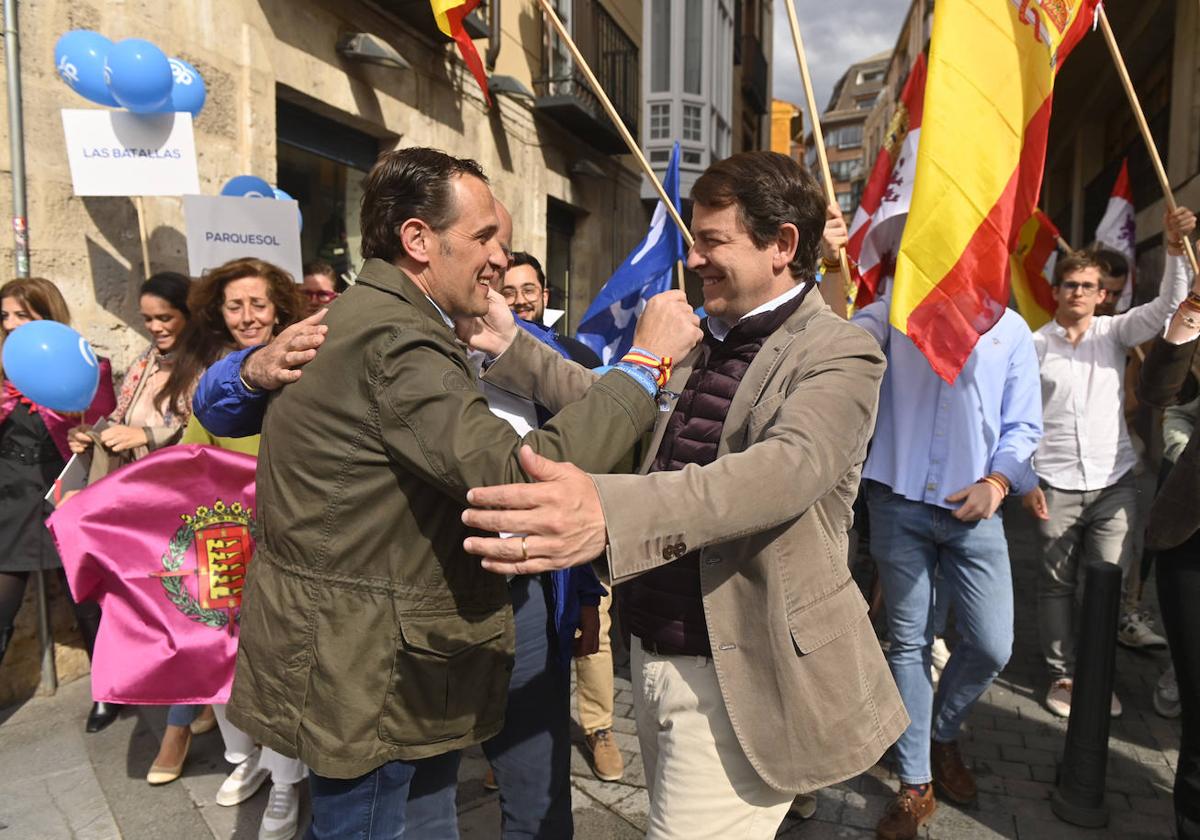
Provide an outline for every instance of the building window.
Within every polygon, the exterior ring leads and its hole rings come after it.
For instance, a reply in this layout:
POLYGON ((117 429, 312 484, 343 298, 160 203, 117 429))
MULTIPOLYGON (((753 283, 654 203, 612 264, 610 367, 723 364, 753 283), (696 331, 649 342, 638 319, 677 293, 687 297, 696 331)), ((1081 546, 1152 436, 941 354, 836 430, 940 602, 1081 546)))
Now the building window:
POLYGON ((839 192, 837 195, 837 201, 840 208, 844 213, 850 213, 853 208, 853 196, 851 192, 839 192))
POLYGON ((682 163, 696 166, 701 165, 701 153, 698 151, 686 150, 681 153, 682 163))
POLYGON ((877 98, 875 95, 857 100, 856 104, 857 110, 870 110, 875 104, 877 98))
POLYGON ((700 95, 702 91, 703 18, 703 10, 704 0, 686 0, 685 11, 684 55, 684 92, 691 94, 700 95))
POLYGON ((683 110, 682 140, 700 141, 702 137, 702 106, 696 104, 684 103, 683 110))
POLYGON ((670 139, 671 135, 670 116, 670 103, 655 103, 650 105, 650 140, 670 139))
POLYGON ((861 146, 863 134, 862 125, 846 125, 829 131, 825 136, 827 146, 841 149, 861 146))
POLYGON ((830 161, 829 164, 831 175, 835 180, 842 181, 850 181, 859 173, 858 160, 846 160, 830 161))
POLYGON ((672 54, 671 47, 671 10, 672 0, 652 0, 651 11, 651 92, 665 92, 671 89, 671 75, 670 71, 672 54))
POLYGON ((665 149, 654 149, 649 151, 649 161, 653 164, 658 163, 665 164, 669 163, 671 151, 665 149))

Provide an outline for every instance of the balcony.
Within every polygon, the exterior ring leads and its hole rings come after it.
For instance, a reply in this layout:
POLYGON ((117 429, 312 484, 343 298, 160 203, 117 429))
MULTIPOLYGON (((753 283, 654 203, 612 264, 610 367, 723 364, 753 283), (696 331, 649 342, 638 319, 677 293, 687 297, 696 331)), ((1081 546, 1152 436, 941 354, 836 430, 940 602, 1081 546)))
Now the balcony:
POLYGON ((760 41, 753 34, 743 34, 741 55, 742 61, 742 90, 748 106, 761 115, 766 113, 770 102, 770 92, 768 88, 768 64, 760 41))
MULTIPOLYGON (((429 41, 438 44, 452 42, 437 26, 429 0, 375 0, 375 6, 405 22, 418 34, 429 41)), ((487 14, 487 0, 483 0, 477 8, 464 19, 464 27, 472 38, 487 38, 489 33, 486 22, 487 14)))
MULTIPOLYGON (((596 0, 559 0, 559 13, 583 55, 632 136, 638 137, 639 92, 637 48, 615 21, 596 0)), ((535 109, 605 154, 620 154, 626 151, 625 145, 582 73, 557 35, 544 23, 547 48, 543 64, 543 77, 534 80, 535 109)))

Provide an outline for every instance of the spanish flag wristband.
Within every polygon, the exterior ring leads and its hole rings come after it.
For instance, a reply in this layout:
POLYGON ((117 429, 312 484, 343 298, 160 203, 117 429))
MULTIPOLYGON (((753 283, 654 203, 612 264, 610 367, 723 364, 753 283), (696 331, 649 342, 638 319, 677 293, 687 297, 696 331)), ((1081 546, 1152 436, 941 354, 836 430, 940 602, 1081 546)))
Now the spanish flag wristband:
POLYGON ((634 347, 622 357, 620 361, 644 367, 653 372, 657 387, 661 389, 665 386, 670 377, 673 364, 672 358, 668 356, 660 357, 641 348, 634 347))

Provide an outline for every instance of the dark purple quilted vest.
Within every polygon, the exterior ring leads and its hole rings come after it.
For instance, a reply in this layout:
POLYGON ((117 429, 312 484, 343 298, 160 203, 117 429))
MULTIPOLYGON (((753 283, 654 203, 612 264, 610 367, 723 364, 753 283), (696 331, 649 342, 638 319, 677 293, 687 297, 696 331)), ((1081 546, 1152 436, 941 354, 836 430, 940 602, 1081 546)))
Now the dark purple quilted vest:
MULTIPOLYGON (((768 337, 799 307, 809 289, 775 309, 743 320, 721 341, 713 338, 706 325, 700 355, 667 426, 651 471, 678 470, 688 464, 707 465, 715 460, 725 420, 734 395, 746 371, 768 337)), ((702 601, 698 551, 694 551, 638 577, 622 587, 621 602, 631 633, 663 653, 675 655, 711 655, 702 601)))

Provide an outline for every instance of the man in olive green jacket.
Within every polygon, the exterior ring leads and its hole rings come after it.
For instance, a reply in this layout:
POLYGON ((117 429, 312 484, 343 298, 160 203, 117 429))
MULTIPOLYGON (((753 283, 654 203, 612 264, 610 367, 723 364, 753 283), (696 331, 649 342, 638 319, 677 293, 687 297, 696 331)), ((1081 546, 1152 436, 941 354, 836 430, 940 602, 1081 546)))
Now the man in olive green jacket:
MULTIPOLYGON (((874 420, 885 360, 870 335, 834 315, 810 288, 824 217, 824 199, 812 178, 786 156, 760 152, 736 155, 710 167, 693 188, 695 244, 688 265, 701 276, 709 320, 703 345, 679 362, 666 388, 682 394, 672 415, 661 415, 642 475, 594 475, 523 450, 522 463, 539 484, 472 489, 465 521, 484 530, 528 533, 527 541, 471 537, 465 546, 495 572, 530 573, 589 561, 597 556, 621 594, 641 576, 681 564, 690 564, 706 653, 678 649, 669 638, 633 639, 634 705, 650 800, 648 838, 772 838, 794 795, 835 783, 870 768, 910 722, 845 561, 852 506, 874 420), (722 421, 713 461, 663 466, 663 442, 706 396, 711 400, 727 386, 712 385, 713 358, 727 358, 749 334, 736 328, 787 309, 747 366, 721 419, 702 407, 703 419, 722 421)), ((592 374, 562 364, 525 336, 493 335, 497 359, 482 379, 553 408, 567 405, 592 384, 592 374)), ((649 605, 648 635, 688 614, 689 595, 679 575, 669 601, 649 605)), ((668 458, 684 461, 677 445, 668 458)))
MULTIPOLYGON (((505 579, 488 573, 461 549, 468 532, 460 519, 469 486, 524 479, 516 458, 522 440, 487 408, 450 319, 511 318, 502 298, 487 285, 507 261, 498 241, 494 199, 477 164, 423 148, 385 154, 367 179, 362 214, 364 266, 355 285, 330 308, 322 351, 298 380, 272 396, 265 415, 258 473, 259 539, 244 598, 236 677, 228 711, 230 720, 265 745, 306 762, 312 770, 313 837, 344 837, 352 826, 373 825, 390 837, 406 824, 423 837, 456 837, 454 798, 458 751, 500 731, 514 646, 511 610, 505 579)), ((613 370, 547 425, 523 439, 540 452, 600 472, 610 469, 653 424, 656 399, 635 377, 613 370)), ((655 310, 659 331, 649 324, 640 338, 663 353, 682 352, 700 336, 682 294, 655 310)))

